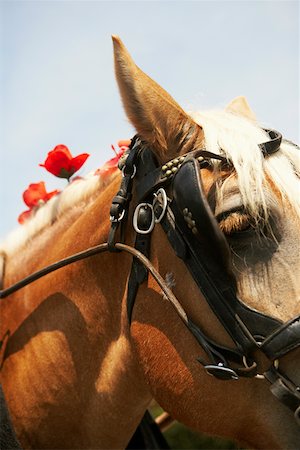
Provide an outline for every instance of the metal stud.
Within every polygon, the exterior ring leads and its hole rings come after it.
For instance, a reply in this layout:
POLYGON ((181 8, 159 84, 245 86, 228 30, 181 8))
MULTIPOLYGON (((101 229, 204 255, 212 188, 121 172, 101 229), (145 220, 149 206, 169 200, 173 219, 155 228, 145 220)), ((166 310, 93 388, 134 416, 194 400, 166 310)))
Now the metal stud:
POLYGON ((193 221, 192 213, 187 209, 189 208, 184 208, 182 212, 183 212, 184 219, 187 224, 188 227, 192 232, 195 236, 198 232, 198 231, 196 227, 196 223, 194 219, 193 221))
POLYGON ((170 161, 166 164, 168 168, 171 168, 173 166, 173 162, 171 161, 170 161))
POLYGON ((168 167, 166 166, 168 165, 163 165, 162 168, 163 171, 166 171, 168 167))
POLYGON ((166 173, 167 178, 168 176, 172 175, 172 171, 171 170, 167 170, 166 173))
POLYGON ((195 227, 195 221, 191 220, 186 220, 188 227, 188 228, 193 229, 191 228, 195 227))
POLYGON ((172 170, 172 173, 176 173, 178 169, 177 167, 174 167, 170 170, 172 170))

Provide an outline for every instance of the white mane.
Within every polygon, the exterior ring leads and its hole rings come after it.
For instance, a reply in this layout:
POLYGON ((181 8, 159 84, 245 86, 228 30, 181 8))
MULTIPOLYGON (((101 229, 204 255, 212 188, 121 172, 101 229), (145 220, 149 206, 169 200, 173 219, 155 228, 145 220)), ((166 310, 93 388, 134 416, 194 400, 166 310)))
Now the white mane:
POLYGON ((4 242, 0 246, 0 253, 4 253, 9 256, 27 243, 32 238, 61 217, 72 208, 85 205, 111 181, 116 176, 116 172, 109 176, 102 177, 93 173, 84 178, 76 180, 71 183, 60 193, 52 198, 45 204, 38 208, 33 217, 28 220, 10 233, 4 242))
MULTIPOLYGON (((300 150, 296 145, 283 140, 279 151, 269 157, 264 157, 258 144, 271 140, 268 134, 257 124, 242 117, 226 111, 210 111, 204 112, 189 113, 193 118, 204 130, 206 150, 225 156, 232 161, 237 175, 239 187, 244 205, 254 217, 258 217, 263 213, 264 217, 268 216, 264 187, 267 178, 273 182, 282 199, 288 201, 297 214, 300 215, 299 179, 300 173, 300 150)), ((222 190, 218 194, 222 196, 222 190)))
MULTIPOLYGON (((300 216, 299 176, 300 172, 300 149, 284 140, 279 151, 270 157, 263 158, 261 150, 258 145, 269 140, 268 134, 257 125, 248 120, 225 111, 210 111, 189 113, 197 123, 201 125, 204 131, 206 149, 217 154, 225 154, 233 163, 237 174, 239 186, 244 204, 254 216, 258 216, 262 210, 267 216, 266 202, 263 188, 266 176, 272 181, 283 198, 287 200, 300 216)), ((62 216, 69 209, 86 203, 116 176, 115 172, 111 177, 102 177, 98 175, 91 175, 82 180, 74 181, 58 195, 50 199, 46 204, 39 208, 33 218, 29 220, 10 234, 0 247, 0 252, 11 255, 37 234, 62 216)))

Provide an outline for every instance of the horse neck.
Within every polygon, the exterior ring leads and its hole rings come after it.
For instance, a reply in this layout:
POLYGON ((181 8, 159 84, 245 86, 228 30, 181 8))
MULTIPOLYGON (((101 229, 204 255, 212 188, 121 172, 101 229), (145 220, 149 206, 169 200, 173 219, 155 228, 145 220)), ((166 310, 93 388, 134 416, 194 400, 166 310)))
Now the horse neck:
MULTIPOLYGON (((49 229, 43 231, 7 261, 4 281, 5 287, 54 262, 107 241, 110 226, 109 211, 112 198, 117 190, 120 181, 116 179, 89 204, 69 211, 52 225, 49 229)), ((3 302, 8 305, 14 302, 11 298, 28 298, 27 302, 21 300, 18 304, 18 309, 28 312, 42 302, 46 296, 53 293, 60 288, 71 297, 75 297, 76 304, 83 307, 87 305, 95 307, 94 297, 101 296, 101 302, 97 307, 103 310, 103 316, 110 322, 109 313, 117 317, 118 326, 121 327, 123 306, 122 300, 126 287, 126 281, 131 260, 126 254, 106 253, 71 264, 48 275, 20 290, 13 297, 9 297, 3 302), (85 290, 88 290, 92 300, 85 302, 85 290)), ((116 317, 112 321, 116 325, 116 317)), ((126 321, 123 328, 126 329, 126 321)))
MULTIPOLYGON (((120 448, 126 444, 142 416, 151 398, 148 388, 140 371, 130 338, 124 295, 131 258, 125 254, 107 253, 90 258, 59 270, 34 283, 5 300, 2 305, 3 315, 2 324, 10 330, 11 337, 7 349, 2 372, 2 381, 6 389, 13 378, 9 358, 10 353, 15 353, 13 346, 31 342, 31 353, 21 352, 15 360, 16 365, 23 366, 22 358, 27 358, 26 367, 30 367, 29 377, 38 378, 43 371, 42 390, 49 403, 61 401, 48 391, 48 385, 54 382, 59 371, 62 395, 67 395, 63 381, 68 379, 68 385, 76 390, 77 409, 84 408, 85 412, 81 435, 85 437, 82 447, 89 441, 94 448, 99 442, 107 448, 120 448), (44 367, 37 355, 50 352, 51 366, 44 367)), ((106 241, 109 228, 109 209, 111 200, 117 189, 120 180, 114 180, 81 214, 71 213, 54 225, 52 229, 33 240, 28 256, 24 254, 7 266, 6 286, 15 278, 19 278, 62 258, 92 246, 106 241), (20 269, 22 262, 26 261, 26 268, 20 269)), ((41 394, 33 390, 30 394, 35 408, 39 408, 41 394)), ((29 402, 30 407, 31 398, 27 397, 23 408, 29 402)), ((68 404, 74 404, 72 393, 68 404)), ((47 434, 45 441, 50 440, 47 434)))

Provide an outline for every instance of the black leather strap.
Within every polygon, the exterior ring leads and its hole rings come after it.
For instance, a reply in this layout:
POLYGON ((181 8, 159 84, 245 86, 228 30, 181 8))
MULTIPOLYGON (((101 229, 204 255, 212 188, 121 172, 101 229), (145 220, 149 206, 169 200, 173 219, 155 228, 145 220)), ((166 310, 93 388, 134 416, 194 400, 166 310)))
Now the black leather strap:
MULTIPOLYGON (((133 309, 139 286, 148 278, 148 271, 142 263, 135 258, 134 257, 127 285, 127 314, 129 323, 131 323, 133 309)), ((141 181, 149 172, 154 173, 157 165, 157 162, 152 151, 149 149, 144 147, 142 152, 140 152, 138 161, 136 161, 137 169, 136 177, 138 186, 141 181)), ((136 233, 135 248, 147 257, 149 258, 151 234, 144 234, 136 233)), ((144 215, 142 229, 149 229, 149 224, 147 215, 144 215)), ((141 145, 141 141, 137 141, 137 145, 141 145)))
MULTIPOLYGON (((128 320, 130 324, 131 322, 133 309, 137 293, 139 287, 148 277, 148 272, 144 265, 134 257, 132 264, 127 286, 127 310, 128 320)), ((149 258, 150 248, 150 234, 136 234, 135 248, 149 258)))
POLYGON ((258 144, 260 148, 264 157, 268 156, 278 151, 280 147, 282 140, 282 136, 278 131, 269 129, 264 129, 268 134, 271 140, 261 144, 258 144))
POLYGON ((108 245, 110 251, 116 251, 115 245, 116 239, 116 234, 121 223, 120 243, 124 240, 125 229, 124 225, 127 221, 128 216, 129 204, 132 198, 132 188, 133 180, 136 170, 136 165, 139 154, 141 150, 140 142, 137 136, 131 141, 130 150, 127 155, 123 165, 122 173, 123 175, 119 190, 113 199, 110 210, 110 219, 112 223, 108 237, 108 245))
POLYGON ((299 419, 300 397, 300 389, 290 380, 285 376, 279 372, 276 368, 272 366, 264 375, 267 380, 271 383, 270 389, 273 395, 277 398, 290 409, 294 412, 296 419, 300 425, 299 419))
POLYGON ((287 353, 295 349, 300 346, 300 316, 297 316, 288 322, 282 325, 266 338, 260 347, 263 352, 272 360, 278 359, 287 353))
MULTIPOLYGON (((180 156, 160 167, 155 166, 152 170, 143 171, 143 176, 139 175, 139 182, 136 187, 137 199, 139 202, 148 197, 153 192, 158 190, 162 186, 166 187, 172 181, 174 176, 187 158, 198 158, 198 168, 203 168, 210 164, 210 160, 213 159, 219 160, 226 164, 230 164, 226 158, 203 149, 199 149, 184 155, 180 156)), ((147 167, 147 161, 153 159, 153 152, 147 148, 142 151, 142 159, 144 156, 148 159, 143 161, 147 167)))
MULTIPOLYGON (((200 174, 198 161, 192 157, 187 157, 179 171, 175 174, 172 187, 174 203, 172 204, 176 204, 176 221, 179 216, 183 217, 185 223, 185 227, 191 237, 195 240, 199 241, 206 257, 207 250, 211 254, 213 254, 214 264, 222 265, 222 270, 229 271, 231 265, 230 261, 231 257, 230 250, 224 235, 218 226, 204 193, 200 174)), ((229 280, 230 284, 234 283, 233 277, 229 280)), ((217 278, 214 282, 218 282, 217 278)))
MULTIPOLYGON (((185 260, 187 256, 187 250, 188 252, 187 246, 184 240, 181 235, 176 229, 175 221, 174 216, 170 208, 168 207, 165 214, 162 219, 160 223, 176 255, 177 256, 182 259, 185 260)), ((154 211, 158 218, 161 214, 161 209, 157 203, 156 209, 154 211)))

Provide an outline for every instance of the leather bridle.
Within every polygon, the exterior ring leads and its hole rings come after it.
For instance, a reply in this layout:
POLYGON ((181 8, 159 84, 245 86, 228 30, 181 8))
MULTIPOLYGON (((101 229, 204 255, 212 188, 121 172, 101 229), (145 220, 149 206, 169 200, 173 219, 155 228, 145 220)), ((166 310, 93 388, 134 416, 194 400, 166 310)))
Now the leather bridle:
MULTIPOLYGON (((29 276, 12 286, 0 291, 0 298, 4 298, 32 282, 53 271, 72 263, 106 251, 126 251, 134 256, 127 286, 127 305, 128 319, 130 324, 138 288, 146 279, 150 272, 184 323, 207 354, 207 360, 197 359, 210 375, 222 380, 235 380, 241 377, 260 377, 269 380, 271 392, 283 403, 293 411, 296 421, 300 426, 300 388, 280 370, 280 359, 287 354, 300 346, 300 315, 285 323, 248 307, 238 298, 235 279, 230 268, 230 251, 224 235, 221 231, 204 195, 201 177, 201 169, 209 166, 212 160, 217 160, 223 165, 232 166, 225 157, 201 149, 173 159, 161 167, 157 162, 150 148, 137 136, 132 139, 130 148, 119 163, 123 175, 119 191, 113 200, 110 213, 111 227, 107 243, 101 244, 57 262, 29 276), (161 225, 175 253, 185 264, 212 310, 233 341, 234 347, 229 347, 217 343, 205 334, 189 317, 166 283, 153 266, 149 260, 151 233, 157 222, 161 225), (133 224, 136 234, 135 249, 123 243, 132 195, 133 183, 137 202, 133 216, 133 224), (260 351, 269 361, 269 368, 262 374, 258 374, 258 365, 255 358, 260 351)), ((263 156, 268 157, 280 148, 282 137, 276 130, 266 130, 271 140, 260 145, 263 156)))
MULTIPOLYGON (((136 233, 135 247, 149 258, 151 231, 156 223, 160 223, 175 253, 184 263, 213 311, 235 344, 234 349, 218 344, 205 334, 186 314, 182 307, 176 309, 182 319, 207 354, 207 361, 199 360, 209 374, 223 380, 233 380, 242 377, 263 377, 271 383, 271 392, 292 410, 300 426, 300 388, 281 372, 279 365, 280 359, 286 354, 300 346, 300 315, 286 323, 254 310, 245 305, 238 297, 235 279, 230 269, 230 250, 204 195, 201 177, 201 169, 209 166, 212 160, 219 160, 222 165, 233 167, 225 157, 200 149, 178 157, 166 163, 161 167, 157 162, 152 151, 138 137, 133 140, 130 151, 125 162, 120 163, 124 175, 119 192, 113 200, 111 210, 112 230, 109 240, 110 248, 114 246, 115 232, 121 222, 125 221, 131 196, 132 176, 135 180, 135 191, 137 203, 133 217, 133 223, 136 233), (269 368, 262 374, 258 374, 258 365, 255 360, 259 351, 271 362, 269 368)), ((147 270, 138 260, 134 258, 128 282, 127 305, 129 323, 130 322, 138 287, 147 277, 147 270)), ((263 156, 268 157, 280 148, 282 137, 276 130, 266 130, 271 140, 260 145, 263 156)))

